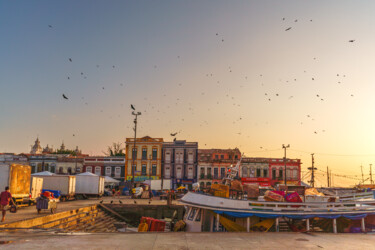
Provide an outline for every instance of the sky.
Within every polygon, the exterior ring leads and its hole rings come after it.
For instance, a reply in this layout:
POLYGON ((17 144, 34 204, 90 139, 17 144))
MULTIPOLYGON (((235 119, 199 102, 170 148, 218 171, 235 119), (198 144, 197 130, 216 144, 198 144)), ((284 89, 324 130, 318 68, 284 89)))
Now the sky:
POLYGON ((287 158, 298 158, 302 160, 302 175, 309 179, 307 168, 311 166, 311 154, 314 153, 318 185, 326 185, 326 177, 323 172, 328 166, 334 175, 333 185, 351 185, 360 181, 362 164, 366 180, 369 176, 369 164, 375 163, 374 73, 373 60, 375 56, 375 30, 374 1, 207 1, 89 1, 0 1, 0 152, 28 152, 38 135, 43 147, 47 145, 58 148, 63 141, 68 148, 80 147, 84 153, 99 155, 114 142, 124 142, 125 138, 134 136, 130 103, 139 111, 137 136, 150 136, 172 141, 171 133, 178 132, 176 139, 199 142, 199 148, 239 148, 247 157, 283 157, 282 144, 288 145, 287 158))

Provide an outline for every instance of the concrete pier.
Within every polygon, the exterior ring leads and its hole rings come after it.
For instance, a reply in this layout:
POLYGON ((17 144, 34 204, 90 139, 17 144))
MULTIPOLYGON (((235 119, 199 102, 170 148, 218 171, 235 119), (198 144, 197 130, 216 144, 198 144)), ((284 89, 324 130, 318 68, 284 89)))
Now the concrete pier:
POLYGON ((374 249, 375 234, 344 234, 314 233, 305 234, 303 233, 286 233, 282 232, 276 233, 186 233, 116 233, 88 234, 84 233, 70 234, 63 234, 35 232, 0 233, 0 241, 9 243, 0 245, 1 249, 93 249, 141 249, 145 250, 152 249, 257 249, 374 249))

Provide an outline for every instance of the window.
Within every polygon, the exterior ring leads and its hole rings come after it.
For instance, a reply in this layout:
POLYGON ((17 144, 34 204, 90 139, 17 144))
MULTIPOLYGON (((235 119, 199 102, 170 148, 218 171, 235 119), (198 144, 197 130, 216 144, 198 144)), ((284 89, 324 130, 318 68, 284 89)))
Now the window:
POLYGON ((214 179, 218 179, 218 168, 214 168, 214 179))
POLYGON ((194 153, 190 152, 188 154, 188 161, 189 163, 193 163, 193 154, 194 153))
POLYGON ((212 175, 212 172, 211 167, 208 167, 207 170, 207 175, 212 175))
POLYGON ((170 178, 170 167, 166 167, 165 170, 165 178, 170 178))
POLYGON ((205 174, 204 167, 201 167, 200 170, 200 175, 204 175, 205 174))
POLYGON ((268 170, 267 169, 263 169, 263 177, 268 177, 268 170))
POLYGON ((152 150, 152 159, 155 160, 157 159, 157 149, 155 148, 153 149, 152 150))
POLYGON ((242 177, 248 177, 248 171, 247 167, 244 166, 242 169, 242 177))
POLYGON ((141 174, 144 176, 147 174, 147 168, 146 164, 142 164, 141 174))
POLYGON ((235 159, 238 159, 238 155, 235 155, 235 159))
POLYGON ((215 159, 219 159, 219 156, 217 155, 215 155, 215 159))
POLYGON ((170 152, 166 152, 166 157, 165 155, 166 159, 165 158, 166 162, 170 162, 171 160, 171 156, 170 152))
POLYGON ((283 170, 281 169, 279 169, 279 179, 283 179, 283 170))
POLYGON ((272 179, 275 180, 276 178, 276 170, 274 169, 272 169, 272 179))
POLYGON ((257 172, 257 177, 261 177, 261 170, 258 168, 257 167, 256 174, 257 172))
POLYGON ((133 148, 132 157, 132 159, 137 159, 137 148, 133 148))
POLYGON ((105 175, 107 176, 111 176, 111 167, 106 167, 105 170, 105 175))
POLYGON ((142 151, 142 160, 147 160, 147 148, 143 148, 142 151))
POLYGON ((95 169, 95 174, 100 176, 101 174, 101 167, 100 166, 96 166, 95 169))
POLYGON ((156 164, 152 164, 152 175, 155 176, 157 175, 157 168, 156 164))
POLYGON ((181 167, 177 167, 177 170, 176 177, 180 179, 182 178, 182 171, 181 167))
POLYGON ((298 180, 298 170, 294 169, 296 170, 293 170, 293 178, 296 180, 298 180))
POLYGON ((198 222, 201 220, 201 214, 202 210, 200 209, 198 209, 197 214, 195 221, 199 221, 198 222))
POLYGON ((53 163, 50 167, 50 172, 55 173, 55 168, 56 168, 54 164, 53 163))
POLYGON ((115 170, 115 177, 120 177, 121 175, 121 167, 116 167, 115 170))
POLYGON ((86 168, 86 172, 88 172, 92 173, 92 167, 91 166, 87 166, 86 168))
POLYGON ((193 169, 194 168, 190 167, 188 169, 188 179, 193 179, 193 169))
POLYGON ((221 168, 221 174, 220 172, 221 178, 223 178, 225 177, 225 168, 221 168))
POLYGON ((221 155, 221 159, 224 159, 224 155, 221 155))
POLYGON ((188 217, 189 218, 187 219, 192 221, 193 220, 198 209, 196 208, 192 208, 188 217))

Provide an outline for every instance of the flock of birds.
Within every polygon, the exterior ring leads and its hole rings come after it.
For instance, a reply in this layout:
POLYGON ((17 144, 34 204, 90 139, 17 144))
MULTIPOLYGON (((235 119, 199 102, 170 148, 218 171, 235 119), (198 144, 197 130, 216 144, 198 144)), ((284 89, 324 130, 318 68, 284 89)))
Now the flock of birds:
MULTIPOLYGON (((172 101, 164 108, 160 107, 158 108, 156 104, 148 101, 146 96, 143 104, 147 103, 145 108, 144 113, 150 113, 157 114, 158 116, 156 119, 158 121, 161 119, 159 115, 163 114, 168 114, 167 109, 169 109, 173 106, 178 107, 181 105, 183 97, 176 97, 172 98, 173 102, 172 101)), ((236 101, 236 97, 230 94, 231 89, 229 88, 226 93, 224 98, 229 102, 235 107, 241 107, 241 103, 236 101)), ((279 93, 275 93, 265 92, 264 95, 266 97, 266 101, 271 102, 275 98, 280 98, 283 96, 279 93)), ((193 115, 195 114, 196 109, 192 103, 188 102, 185 106, 186 111, 193 115)), ((209 121, 206 118, 202 117, 199 126, 201 127, 209 125, 209 121)), ((319 93, 315 93, 315 98, 321 102, 325 101, 325 97, 319 93)), ((174 138, 174 142, 176 140, 176 136, 181 133, 181 129, 177 132, 171 132, 170 136, 174 138)), ((243 121, 242 116, 237 118, 231 123, 235 124, 239 123, 243 121)), ((220 36, 218 32, 214 35, 218 37, 220 42, 225 42, 224 38, 220 36)), ((211 73, 205 73, 206 77, 214 78, 216 74, 209 72, 211 73)), ((63 100, 70 100, 66 93, 62 93, 63 100)), ((288 83, 291 82, 297 82, 297 78, 293 78, 285 81, 288 83)), ((293 27, 294 26, 290 26, 285 29, 286 32, 291 32, 293 27)), ((284 97, 288 100, 293 99, 295 95, 291 95, 284 97)), ((313 131, 314 134, 319 134, 317 133, 326 131, 322 129, 313 131)), ((203 91, 199 93, 203 99, 206 95, 206 92, 203 91)), ((233 68, 229 65, 228 70, 229 73, 233 73, 233 68)), ((218 79, 216 82, 217 86, 221 86, 222 82, 218 79)), ((130 108, 134 111, 136 110, 135 105, 130 104, 130 108)), ((166 121, 166 124, 170 124, 174 118, 170 118, 170 120, 166 121)), ((176 84, 177 88, 183 87, 182 83, 176 84)), ((346 75, 337 74, 336 77, 346 77, 346 75)), ((243 134, 241 131, 234 133, 240 136, 243 134)), ((68 57, 68 62, 73 63, 73 59, 68 57)), ((86 80, 87 76, 81 71, 81 74, 86 80)), ((223 100, 217 100, 215 104, 220 104, 223 100)), ((185 122, 185 117, 182 117, 180 121, 183 123, 185 122)), ((357 40, 351 39, 347 41, 353 43, 357 40)), ((207 111, 209 112, 215 108, 211 108, 207 107, 207 111)), ((341 78, 336 82, 340 85, 342 81, 341 78)), ((316 77, 311 77, 311 81, 316 81, 316 77)), ((314 119, 309 115, 306 116, 313 121, 314 119)), ((294 19, 294 23, 298 23, 298 19, 294 19)), ((177 59, 179 60, 182 58, 178 54, 177 59)), ((260 80, 263 76, 263 74, 259 74, 260 80)), ((244 76, 244 79, 247 80, 249 76, 244 76)), ((167 98, 166 93, 161 97, 167 98)), ((50 28, 53 28, 52 24, 47 26, 50 28)), ((112 67, 114 69, 117 67, 113 64, 112 67)), ((120 85, 122 87, 125 85, 121 82, 120 85)), ((286 20, 286 18, 282 18, 282 22, 286 20)), ((158 65, 154 65, 154 69, 156 69, 158 65)), ((96 67, 98 68, 101 66, 97 64, 96 67)), ((67 79, 70 80, 70 76, 67 76, 67 79)), ((104 85, 101 90, 105 90, 104 85)), ((299 123, 303 126, 303 121, 299 123)), ((243 85, 240 85, 240 88, 243 88, 243 85)), ((352 94, 349 96, 354 97, 354 95, 352 94)), ((311 18, 310 22, 314 22, 311 18)), ((86 101, 85 103, 87 106, 88 104, 86 101)), ((263 83, 260 84, 264 87, 263 83)), ((314 57, 313 60, 317 60, 314 57)), ((100 112, 104 112, 101 109, 100 112)), ((127 128, 130 128, 130 124, 127 128)), ((188 133, 187 136, 191 136, 188 133)), ((259 147, 262 149, 264 147, 259 147)))

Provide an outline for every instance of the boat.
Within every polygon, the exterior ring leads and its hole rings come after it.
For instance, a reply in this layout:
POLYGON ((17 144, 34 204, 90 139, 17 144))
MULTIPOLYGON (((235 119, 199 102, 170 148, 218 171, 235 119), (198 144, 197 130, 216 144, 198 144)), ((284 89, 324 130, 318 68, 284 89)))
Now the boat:
POLYGON ((189 192, 179 201, 187 207, 184 219, 187 231, 197 232, 208 231, 220 231, 220 216, 229 217, 234 222, 240 225, 248 231, 250 231, 250 218, 257 223, 263 219, 274 219, 276 230, 274 231, 279 231, 279 219, 304 220, 308 232, 309 228, 309 220, 316 218, 333 219, 333 232, 337 232, 337 228, 335 228, 336 219, 341 217, 352 220, 362 220, 362 230, 365 231, 364 218, 368 216, 375 216, 375 200, 371 199, 351 201, 327 202, 304 202, 300 203, 288 202, 274 202, 262 201, 242 200, 220 197, 194 192, 189 192))
MULTIPOLYGON (((375 199, 368 199, 347 201, 323 202, 278 202, 262 201, 243 199, 235 199, 224 196, 221 197, 209 194, 198 192, 188 192, 178 201, 186 206, 186 212, 184 218, 186 225, 186 231, 194 232, 238 231, 260 231, 266 231, 273 230, 277 232, 283 227, 287 227, 293 231, 308 231, 316 229, 316 225, 320 225, 320 230, 331 231, 334 233, 338 233, 338 220, 340 231, 345 231, 350 223, 347 221, 356 221, 360 220, 360 231, 365 232, 375 230, 375 225, 368 223, 366 226, 366 221, 374 221, 375 215, 375 199)), ((239 162, 237 165, 229 171, 232 176, 236 176, 236 171, 239 167, 239 162)), ((230 181, 232 177, 228 175, 223 181, 224 184, 230 181)))

